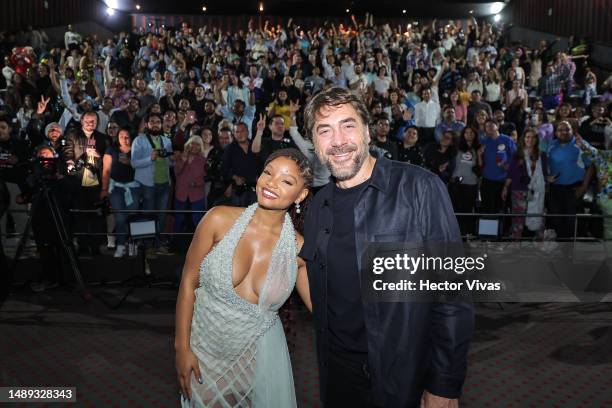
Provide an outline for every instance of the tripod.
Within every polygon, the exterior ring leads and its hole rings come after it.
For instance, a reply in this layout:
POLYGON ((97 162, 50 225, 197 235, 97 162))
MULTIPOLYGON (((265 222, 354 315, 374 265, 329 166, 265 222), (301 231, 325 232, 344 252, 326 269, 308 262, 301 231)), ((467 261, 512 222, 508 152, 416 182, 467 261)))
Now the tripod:
POLYGON ((51 190, 49 184, 49 180, 42 178, 39 180, 40 192, 33 202, 30 214, 29 214, 24 231, 21 237, 16 250, 12 265, 9 272, 9 283, 12 283, 12 278, 31 230, 33 217, 41 207, 41 203, 45 202, 47 203, 54 226, 61 245, 64 250, 75 279, 79 287, 80 293, 85 301, 91 300, 92 296, 86 287, 75 256, 73 244, 68 233, 60 210, 55 196, 51 190))

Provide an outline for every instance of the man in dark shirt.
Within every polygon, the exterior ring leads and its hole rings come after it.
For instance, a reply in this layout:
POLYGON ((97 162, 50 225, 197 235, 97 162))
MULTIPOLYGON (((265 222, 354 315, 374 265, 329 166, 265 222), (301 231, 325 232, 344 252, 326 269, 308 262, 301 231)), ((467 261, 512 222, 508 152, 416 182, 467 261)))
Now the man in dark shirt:
POLYGON ((224 152, 221 166, 224 179, 229 185, 225 194, 229 199, 230 204, 235 206, 246 207, 256 201, 255 187, 257 178, 260 172, 260 163, 256 154, 252 152, 251 143, 248 138, 248 128, 245 123, 240 122, 235 125, 235 141, 228 145, 224 152))
POLYGON ((363 257, 369 242, 403 242, 410 239, 441 243, 460 242, 460 234, 446 188, 438 177, 418 167, 388 160, 384 156, 376 159, 369 154, 368 112, 364 102, 348 90, 336 87, 317 94, 307 105, 305 111, 305 128, 312 138, 316 153, 322 163, 326 164, 335 180, 322 188, 310 204, 304 225, 304 243, 299 256, 306 261, 314 321, 316 330, 321 393, 324 407, 413 407, 423 403, 425 407, 456 407, 467 368, 467 351, 473 328, 473 313, 471 305, 463 303, 366 302, 362 293, 363 257))
POLYGON ((606 110, 605 105, 595 105, 592 109, 592 115, 582 123, 580 130, 580 134, 589 144, 598 149, 605 149, 606 140, 605 139, 605 128, 611 124, 610 118, 605 116, 606 110))
POLYGON ((386 152, 385 154, 389 159, 396 160, 398 159, 398 146, 396 142, 388 137, 391 129, 389 120, 385 116, 381 116, 376 120, 375 127, 375 139, 374 144, 378 147, 382 149, 386 152))
POLYGON ((424 158, 422 150, 418 142, 418 130, 416 126, 410 126, 405 130, 403 142, 399 144, 398 155, 398 161, 404 162, 419 166, 423 166, 424 162, 424 158))
POLYGON ((253 140, 252 151, 259 155, 261 163, 265 163, 269 155, 273 153, 274 151, 286 148, 297 148, 297 147, 291 138, 285 135, 285 125, 283 116, 279 115, 275 115, 270 118, 268 126, 270 133, 270 137, 264 137, 265 116, 263 114, 257 124, 257 129, 255 137, 253 140))
POLYGON ((110 121, 116 122, 121 128, 125 127, 129 129, 132 136, 134 139, 137 136, 140 124, 142 119, 138 113, 141 109, 140 100, 136 97, 131 97, 128 102, 127 106, 123 109, 116 110, 111 116, 110 121))
POLYGON ((492 117, 492 110, 490 106, 487 102, 482 101, 482 96, 480 90, 473 90, 471 94, 471 100, 468 106, 468 114, 467 123, 475 123, 475 116, 478 111, 483 110, 487 111, 488 117, 492 117))

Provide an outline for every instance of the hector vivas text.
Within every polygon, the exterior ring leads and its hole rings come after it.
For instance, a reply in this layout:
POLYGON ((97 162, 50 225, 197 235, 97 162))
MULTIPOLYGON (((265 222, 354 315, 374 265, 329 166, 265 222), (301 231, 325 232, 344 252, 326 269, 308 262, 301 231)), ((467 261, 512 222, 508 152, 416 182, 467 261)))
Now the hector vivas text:
POLYGON ((477 291, 498 291, 503 288, 500 282, 483 282, 478 279, 437 279, 425 275, 429 272, 437 277, 442 273, 453 272, 459 276, 483 271, 485 267, 486 254, 479 257, 441 257, 421 255, 417 257, 398 253, 394 256, 376 257, 372 258, 372 273, 383 278, 385 273, 392 271, 406 273, 406 278, 387 283, 384 279, 373 279, 373 290, 378 291, 458 291, 462 290, 477 291))

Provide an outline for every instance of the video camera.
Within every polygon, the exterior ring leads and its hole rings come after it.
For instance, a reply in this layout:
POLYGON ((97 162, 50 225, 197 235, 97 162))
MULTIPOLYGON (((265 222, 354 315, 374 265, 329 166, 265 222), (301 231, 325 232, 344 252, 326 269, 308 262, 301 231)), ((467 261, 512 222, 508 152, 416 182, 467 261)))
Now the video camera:
POLYGON ((163 148, 161 149, 155 149, 156 152, 157 150, 158 156, 158 157, 162 158, 166 158, 172 156, 172 152, 169 152, 163 148))
POLYGON ((97 174, 98 170, 95 166, 90 163, 89 163, 83 158, 79 158, 73 165, 69 165, 67 170, 69 175, 70 174, 72 175, 84 169, 89 169, 92 173, 97 174))

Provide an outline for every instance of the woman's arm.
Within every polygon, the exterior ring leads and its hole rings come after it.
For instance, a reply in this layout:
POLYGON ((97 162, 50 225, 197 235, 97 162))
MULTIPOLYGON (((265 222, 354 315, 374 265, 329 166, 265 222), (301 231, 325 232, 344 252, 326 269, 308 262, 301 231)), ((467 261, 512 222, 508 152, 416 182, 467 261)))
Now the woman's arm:
POLYGON ((191 399, 191 390, 190 385, 191 371, 193 371, 197 380, 201 382, 201 375, 197 358, 190 348, 190 341, 191 325, 195 300, 195 292, 199 283, 199 267, 205 256, 209 253, 215 242, 216 231, 220 224, 225 224, 224 210, 220 207, 215 207, 206 214, 196 229, 185 260, 176 306, 175 337, 176 366, 178 379, 183 395, 191 399))
POLYGON ((108 196, 110 177, 113 158, 110 154, 106 154, 103 156, 103 160, 102 181, 101 198, 108 196))
MULTIPOLYGON (((298 257, 297 261, 298 263, 298 273, 296 283, 296 288, 302 300, 309 311, 312 312, 312 304, 310 295, 309 284, 307 273, 306 262, 302 258, 298 257)), ((299 233, 296 237, 299 246, 298 253, 303 245, 304 241, 303 237, 299 233)))

